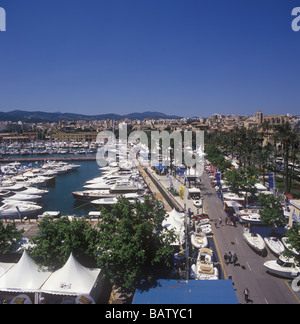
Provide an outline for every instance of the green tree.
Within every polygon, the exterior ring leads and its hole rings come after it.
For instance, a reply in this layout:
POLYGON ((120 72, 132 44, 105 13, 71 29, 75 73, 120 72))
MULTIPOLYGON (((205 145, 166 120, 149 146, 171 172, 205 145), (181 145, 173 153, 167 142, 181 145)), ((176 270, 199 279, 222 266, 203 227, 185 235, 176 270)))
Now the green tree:
POLYGON ((12 245, 21 239, 24 232, 24 230, 19 231, 16 227, 15 224, 8 224, 4 225, 2 221, 0 221, 0 253, 3 254, 7 254, 11 249, 12 245))
MULTIPOLYGON (((297 225, 296 227, 289 230, 286 234, 286 235, 288 238, 287 243, 291 244, 291 247, 297 251, 300 252, 300 225, 297 225)), ((293 253, 292 251, 286 250, 285 253, 285 255, 289 257, 295 257, 299 264, 300 262, 300 256, 293 253)))
POLYGON ((283 151, 285 171, 285 179, 286 187, 285 189, 286 193, 290 193, 289 169, 289 164, 290 152, 294 150, 296 142, 297 142, 297 137, 295 131, 294 131, 289 123, 287 123, 280 125, 276 126, 276 132, 274 135, 274 139, 279 142, 281 143, 283 151))
POLYGON ((90 258, 90 262, 95 262, 94 252, 97 245, 99 232, 93 228, 85 219, 75 220, 71 222, 65 217, 59 219, 54 221, 50 218, 46 218, 41 221, 38 226, 40 234, 32 238, 31 242, 36 245, 30 249, 29 252, 32 257, 42 265, 55 268, 58 268, 64 265, 68 258, 71 252, 73 252, 76 258, 90 258))
POLYGON ((165 216, 165 211, 160 202, 149 197, 145 197, 145 202, 140 204, 137 200, 135 204, 130 204, 126 198, 120 198, 117 204, 110 210, 102 209, 101 216, 101 220, 98 225, 100 236, 97 257, 98 265, 105 270, 112 284, 126 291, 130 291, 138 287, 142 281, 150 282, 153 278, 156 266, 162 267, 167 266, 171 266, 171 260, 174 250, 171 244, 175 239, 174 234, 164 232, 161 224, 165 216))
POLYGON ((263 207, 259 212, 262 222, 270 226, 274 226, 275 225, 280 226, 284 224, 285 220, 282 209, 283 202, 282 198, 278 197, 274 195, 270 195, 260 194, 259 197, 258 204, 262 207, 263 207))
POLYGON ((249 166, 244 169, 239 169, 227 170, 225 173, 225 177, 226 183, 229 187, 232 192, 240 196, 242 192, 246 192, 246 198, 248 198, 248 194, 253 195, 257 192, 257 189, 255 185, 259 182, 258 178, 259 174, 256 168, 251 166, 249 166))

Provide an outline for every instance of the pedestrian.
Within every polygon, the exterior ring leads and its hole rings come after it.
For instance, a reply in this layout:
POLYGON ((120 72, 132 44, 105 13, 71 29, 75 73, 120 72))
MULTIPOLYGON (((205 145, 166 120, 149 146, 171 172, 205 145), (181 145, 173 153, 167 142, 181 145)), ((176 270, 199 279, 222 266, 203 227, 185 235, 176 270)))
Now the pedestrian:
POLYGON ((224 257, 225 264, 228 265, 228 257, 227 252, 225 252, 224 257))
POLYGON ((221 227, 222 223, 222 219, 223 218, 219 217, 219 224, 221 227))
POLYGON ((250 296, 249 290, 250 289, 246 288, 244 290, 245 303, 246 305, 249 301, 249 294, 250 296))
POLYGON ((236 266, 236 263, 238 260, 237 254, 234 252, 233 257, 232 255, 233 261, 234 266, 236 266))
POLYGON ((225 222, 226 227, 228 224, 228 217, 226 215, 225 222))
POLYGON ((215 222, 215 226, 217 229, 217 222, 218 222, 216 218, 215 222))
POLYGON ((230 265, 232 261, 232 254, 229 250, 228 257, 228 261, 230 265))

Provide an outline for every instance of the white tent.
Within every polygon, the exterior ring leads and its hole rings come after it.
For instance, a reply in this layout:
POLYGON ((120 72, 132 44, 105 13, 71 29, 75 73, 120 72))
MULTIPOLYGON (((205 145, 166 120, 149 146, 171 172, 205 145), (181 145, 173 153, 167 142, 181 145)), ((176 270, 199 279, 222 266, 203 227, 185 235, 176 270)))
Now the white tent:
POLYGON ((45 283, 41 288, 40 292, 45 293, 57 295, 67 295, 71 296, 88 295, 95 299, 97 298, 97 293, 99 293, 99 289, 96 289, 100 281, 100 277, 101 269, 90 269, 83 266, 75 259, 72 253, 64 266, 60 269, 53 273, 49 279, 45 283))
POLYGON ((174 208, 171 212, 167 213, 167 215, 165 219, 162 224, 163 227, 167 230, 173 230, 178 236, 178 241, 174 244, 176 245, 180 245, 184 243, 185 237, 185 232, 184 234, 185 228, 185 217, 184 213, 177 212, 174 208))
POLYGON ((0 278, 0 291, 21 292, 37 292, 43 284, 51 274, 51 272, 46 271, 38 266, 29 256, 25 250, 22 256, 18 263, 8 269, 0 278))

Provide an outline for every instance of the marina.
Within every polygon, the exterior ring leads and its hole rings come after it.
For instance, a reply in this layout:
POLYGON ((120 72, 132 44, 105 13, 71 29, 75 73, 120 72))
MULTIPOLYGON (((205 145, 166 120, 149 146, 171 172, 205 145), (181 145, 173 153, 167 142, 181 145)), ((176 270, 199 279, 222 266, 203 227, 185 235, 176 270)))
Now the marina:
MULTIPOLYGON (((201 177, 190 177, 188 182, 184 175, 168 174, 168 176, 159 173, 152 166, 144 166, 141 157, 122 167, 113 161, 110 166, 99 168, 98 164, 93 160, 70 163, 63 161, 55 161, 47 158, 42 162, 31 160, 27 166, 19 162, 11 162, 7 164, 1 164, 2 178, 0 193, 3 205, 1 217, 6 222, 14 222, 19 229, 24 229, 24 236, 29 237, 37 234, 39 221, 45 216, 56 217, 67 216, 71 220, 77 217, 86 217, 88 221, 96 226, 101 218, 101 214, 98 210, 102 206, 109 208, 117 202, 120 195, 124 196, 132 203, 139 199, 142 203, 144 194, 151 194, 160 200, 165 205, 166 217, 162 225, 166 230, 170 229, 174 230, 178 238, 174 244, 178 249, 178 253, 174 256, 179 272, 179 279, 198 280, 232 280, 238 292, 242 291, 241 283, 246 282, 254 291, 260 288, 251 281, 253 265, 251 260, 255 258, 256 268, 259 264, 264 270, 265 285, 269 286, 274 280, 266 271, 266 267, 270 267, 268 260, 276 260, 269 242, 265 239, 269 231, 263 224, 252 221, 252 233, 246 235, 244 228, 245 220, 241 217, 234 226, 216 225, 220 218, 224 220, 227 216, 225 212, 226 207, 234 211, 237 205, 241 216, 256 214, 254 210, 246 210, 241 198, 235 202, 231 200, 220 201, 217 190, 213 187, 214 177, 205 172, 201 177), (233 249, 239 256, 239 267, 224 265, 223 254, 233 249), (174 194, 171 188, 178 192, 180 187, 184 188, 184 195, 174 194), (227 231, 227 242, 231 242, 230 246, 224 244, 224 235, 227 231), (252 269, 245 275, 241 275, 241 269, 252 269), (11 213, 10 217, 6 217, 5 208, 11 213), (188 258, 184 252, 186 248, 189 252, 188 258), (36 209, 34 216, 29 210, 36 209)), ((282 301, 289 300, 289 303, 295 303, 294 298, 286 284, 284 279, 277 278, 276 283, 280 288, 282 301)), ((237 297, 241 302, 242 296, 237 293, 237 297)), ((272 301, 271 296, 267 296, 268 301, 272 301)), ((255 301, 261 301, 257 295, 255 301)))

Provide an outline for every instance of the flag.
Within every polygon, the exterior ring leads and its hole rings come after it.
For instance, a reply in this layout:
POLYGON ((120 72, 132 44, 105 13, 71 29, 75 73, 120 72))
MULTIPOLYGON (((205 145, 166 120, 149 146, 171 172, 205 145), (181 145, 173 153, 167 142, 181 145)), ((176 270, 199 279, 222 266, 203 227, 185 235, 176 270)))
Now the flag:
POLYGON ((274 174, 269 174, 269 189, 274 189, 274 174))

